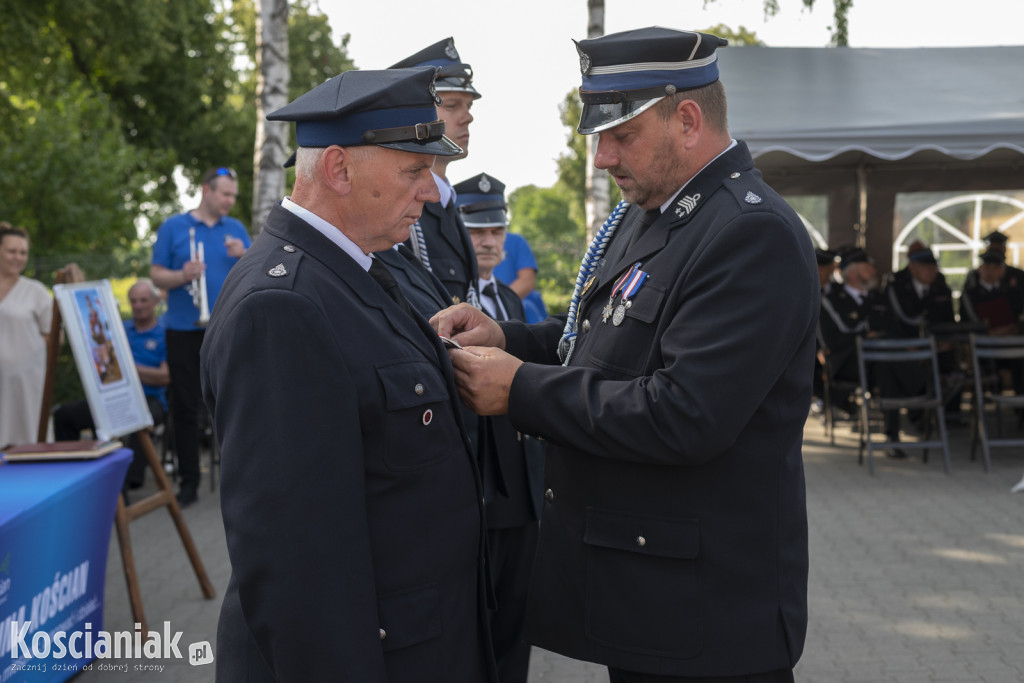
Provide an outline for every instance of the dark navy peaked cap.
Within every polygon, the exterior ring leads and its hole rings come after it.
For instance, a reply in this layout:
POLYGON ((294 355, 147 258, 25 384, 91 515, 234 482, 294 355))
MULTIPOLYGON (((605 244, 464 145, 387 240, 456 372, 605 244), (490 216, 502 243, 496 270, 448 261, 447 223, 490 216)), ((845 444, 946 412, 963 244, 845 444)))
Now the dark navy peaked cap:
POLYGON ((727 41, 711 34, 658 27, 648 27, 575 42, 579 54, 582 77, 580 94, 584 107, 577 131, 582 134, 596 133, 618 125, 642 113, 663 97, 679 91, 701 87, 719 80, 716 49, 728 45, 727 41))
POLYGON ((295 121, 298 146, 303 147, 352 146, 377 145, 409 152, 447 156, 459 154, 462 150, 444 135, 445 124, 436 117, 437 98, 433 84, 435 69, 431 67, 412 69, 348 71, 332 78, 267 116, 270 121, 295 121))
POLYGON ((456 206, 467 228, 508 227, 508 222, 506 211, 507 206, 504 197, 505 185, 494 177, 482 173, 452 186, 456 193, 456 206))
POLYGON ((439 69, 435 85, 438 92, 465 92, 471 94, 475 100, 481 97, 480 93, 474 89, 472 84, 473 74, 471 66, 462 61, 455 47, 453 38, 449 37, 429 46, 389 67, 389 69, 404 68, 423 66, 433 66, 439 69))

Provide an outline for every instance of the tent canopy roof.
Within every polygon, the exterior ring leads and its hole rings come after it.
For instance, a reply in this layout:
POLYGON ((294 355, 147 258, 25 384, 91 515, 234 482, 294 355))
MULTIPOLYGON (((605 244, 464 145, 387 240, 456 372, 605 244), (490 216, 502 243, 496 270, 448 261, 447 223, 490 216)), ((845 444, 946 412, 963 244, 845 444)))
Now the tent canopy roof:
POLYGON ((729 126, 732 137, 746 141, 759 166, 828 161, 842 166, 868 155, 881 160, 931 161, 949 157, 963 160, 1024 155, 1024 46, 961 48, 776 48, 743 46, 719 50, 721 71, 729 99, 729 126))

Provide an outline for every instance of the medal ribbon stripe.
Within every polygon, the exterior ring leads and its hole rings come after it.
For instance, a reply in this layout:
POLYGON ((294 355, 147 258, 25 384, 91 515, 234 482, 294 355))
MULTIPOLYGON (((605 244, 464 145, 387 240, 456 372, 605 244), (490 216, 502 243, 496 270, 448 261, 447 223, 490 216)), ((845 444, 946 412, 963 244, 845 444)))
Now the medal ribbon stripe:
POLYGON ((639 270, 640 263, 637 263, 631 272, 632 276, 628 283, 623 290, 622 297, 623 301, 627 300, 633 296, 640 288, 648 277, 646 272, 639 270))

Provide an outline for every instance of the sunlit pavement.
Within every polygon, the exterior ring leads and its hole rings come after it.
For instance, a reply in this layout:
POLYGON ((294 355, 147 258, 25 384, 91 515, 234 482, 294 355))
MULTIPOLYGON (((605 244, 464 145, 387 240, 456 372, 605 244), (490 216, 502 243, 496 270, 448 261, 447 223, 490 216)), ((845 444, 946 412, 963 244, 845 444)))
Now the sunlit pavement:
MULTIPOLYGON (((1008 492, 1024 471, 1024 447, 993 450, 993 471, 985 474, 980 461, 969 461, 969 428, 951 429, 952 474, 944 474, 939 453, 932 452, 926 465, 917 450, 906 461, 877 457, 875 477, 857 463, 857 437, 845 423, 838 427, 835 447, 830 445, 817 418, 811 418, 805 430, 804 458, 806 470, 811 563, 809 592, 810 622, 804 653, 796 669, 796 680, 809 683, 968 682, 1004 683, 1024 680, 1024 495, 1008 492)), ((130 525, 144 603, 151 629, 170 621, 172 631, 180 631, 183 655, 191 642, 214 641, 219 605, 229 574, 217 496, 204 480, 199 502, 184 512, 218 597, 205 601, 166 511, 159 510, 130 525)), ((139 660, 139 664, 164 664, 163 672, 132 671, 136 661, 127 659, 129 672, 97 671, 81 673, 75 681, 158 681, 162 683, 213 681, 213 665, 192 667, 184 660, 139 660)), ((608 681, 604 667, 576 661, 534 649, 529 682, 592 683, 608 681)), ((133 625, 116 536, 112 535, 106 584, 105 629, 132 630, 133 625)))

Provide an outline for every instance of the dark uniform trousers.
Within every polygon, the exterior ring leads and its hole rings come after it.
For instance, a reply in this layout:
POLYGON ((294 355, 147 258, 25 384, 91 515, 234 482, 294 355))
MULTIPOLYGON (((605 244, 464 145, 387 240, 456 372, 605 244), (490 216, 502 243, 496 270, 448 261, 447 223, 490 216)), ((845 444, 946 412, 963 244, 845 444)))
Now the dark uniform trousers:
MULTIPOLYGON (((530 647, 523 637, 528 582, 537 540, 541 492, 543 481, 543 448, 539 442, 516 431, 506 416, 479 417, 463 405, 462 416, 470 430, 470 438, 481 472, 486 508, 489 571, 495 604, 490 616, 491 634, 500 683, 527 683, 530 647)), ((450 305, 452 296, 436 275, 425 269, 404 243, 396 248, 375 253, 375 258, 389 268, 406 299, 426 319, 450 305)), ((506 285, 499 283, 497 293, 512 320, 525 320, 525 315, 520 298, 506 285)))
POLYGON ((174 445, 178 460, 181 487, 195 489, 200 482, 199 449, 199 412, 206 409, 203 405, 200 381, 200 351, 204 340, 205 330, 186 331, 167 329, 166 337, 167 361, 172 384, 169 394, 174 427, 174 445))
POLYGON ((798 217, 762 180, 741 141, 697 174, 646 232, 630 244, 641 210, 630 208, 580 302, 579 336, 568 366, 562 368, 557 354, 563 321, 555 318, 533 325, 502 323, 508 351, 522 360, 509 392, 509 416, 516 429, 545 439, 545 486, 540 535, 528 596, 527 640, 546 649, 623 671, 676 677, 737 676, 791 669, 801 655, 806 630, 807 532, 801 445, 809 406, 819 287, 812 244, 798 217), (649 276, 622 316, 603 317, 615 281, 638 263, 649 276))

